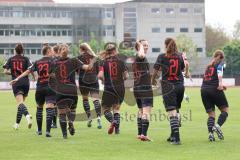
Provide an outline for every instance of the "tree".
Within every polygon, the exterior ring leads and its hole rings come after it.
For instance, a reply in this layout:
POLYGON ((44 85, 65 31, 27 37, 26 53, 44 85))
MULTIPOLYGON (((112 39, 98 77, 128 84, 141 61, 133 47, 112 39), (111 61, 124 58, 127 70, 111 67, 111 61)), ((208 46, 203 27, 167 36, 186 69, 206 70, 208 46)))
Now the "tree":
POLYGON ((238 20, 235 24, 234 26, 233 37, 235 39, 236 39, 240 40, 240 20, 238 20))
POLYGON ((176 40, 177 46, 180 52, 181 52, 185 49, 188 55, 187 54, 188 58, 192 59, 191 58, 197 57, 197 53, 196 50, 197 46, 190 37, 188 37, 184 34, 182 34, 178 36, 177 35, 176 40))
POLYGON ((230 41, 230 38, 226 33, 222 27, 217 27, 215 28, 209 25, 207 25, 206 28, 206 48, 207 56, 212 56, 212 54, 214 51, 214 50, 222 48, 222 47, 230 41))
POLYGON ((177 36, 176 39, 177 46, 180 52, 181 52, 185 49, 187 53, 187 56, 190 62, 190 71, 194 70, 198 67, 199 63, 199 60, 196 49, 197 47, 197 46, 190 37, 188 37, 184 34, 180 34, 182 35, 177 36))
POLYGON ((233 40, 233 41, 227 44, 223 47, 223 50, 225 54, 226 66, 225 73, 228 75, 234 76, 235 75, 240 75, 240 40, 233 40))

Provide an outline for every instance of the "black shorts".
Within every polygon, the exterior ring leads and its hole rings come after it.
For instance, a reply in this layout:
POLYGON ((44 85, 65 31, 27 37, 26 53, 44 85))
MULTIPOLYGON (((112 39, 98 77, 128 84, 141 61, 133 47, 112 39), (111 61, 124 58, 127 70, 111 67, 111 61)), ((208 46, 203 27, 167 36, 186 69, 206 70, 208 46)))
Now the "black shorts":
POLYGON ((60 109, 68 109, 66 108, 72 109, 76 109, 77 107, 78 100, 78 96, 69 96, 58 94, 56 96, 56 104, 59 110, 60 109))
POLYGON ((228 102, 224 93, 224 91, 221 91, 215 88, 203 88, 205 89, 201 89, 201 96, 203 104, 207 113, 213 111, 215 111, 215 104, 219 109, 223 108, 228 107, 228 102))
POLYGON ((42 106, 45 104, 43 103, 50 104, 48 103, 56 104, 56 96, 55 92, 50 89, 49 87, 37 87, 35 95, 35 99, 36 103, 40 106, 42 106))
POLYGON ((94 93, 99 94, 99 83, 96 83, 88 84, 81 81, 79 81, 79 89, 82 95, 89 95, 89 93, 92 94, 94 93))
POLYGON ((183 84, 175 84, 174 86, 173 84, 173 89, 174 90, 165 92, 163 88, 162 90, 163 94, 163 102, 165 106, 166 111, 179 110, 181 107, 181 105, 184 95, 185 88, 183 84))
POLYGON ((136 101, 138 108, 151 107, 153 107, 153 98, 149 98, 151 97, 147 98, 146 97, 144 98, 136 98, 136 101))
POLYGON ((137 86, 135 87, 134 88, 134 94, 138 108, 149 107, 147 106, 153 107, 153 95, 152 86, 137 86))
POLYGON ((104 89, 103 95, 102 98, 102 106, 105 107, 112 107, 114 105, 121 105, 124 99, 125 93, 125 88, 123 87, 120 87, 116 88, 114 90, 112 89, 104 89))
POLYGON ((28 95, 29 89, 29 85, 13 85, 12 87, 13 93, 15 97, 18 95, 23 95, 23 97, 27 97, 28 95))

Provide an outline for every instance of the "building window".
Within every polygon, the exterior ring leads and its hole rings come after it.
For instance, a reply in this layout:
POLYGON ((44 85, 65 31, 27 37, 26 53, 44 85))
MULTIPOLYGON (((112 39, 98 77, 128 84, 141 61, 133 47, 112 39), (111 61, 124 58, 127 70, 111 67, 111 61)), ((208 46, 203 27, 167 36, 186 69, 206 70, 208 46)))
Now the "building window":
POLYGON ((194 13, 200 14, 201 12, 202 14, 202 8, 194 8, 194 13))
POLYGON ((4 12, 2 11, 0 11, 0 17, 3 17, 4 16, 4 12))
POLYGON ((4 30, 0 30, 0 36, 4 36, 4 30))
POLYGON ((57 36, 61 36, 61 31, 57 31, 57 36))
POLYGON ((112 8, 106 8, 105 11, 105 18, 114 18, 114 9, 112 8))
POLYGON ((151 11, 152 13, 159 14, 160 13, 160 9, 158 8, 152 8, 151 11))
POLYGON ((152 33, 160 33, 160 28, 158 27, 154 27, 156 28, 152 28, 152 33))
POLYGON ((68 32, 68 36, 72 36, 72 31, 70 29, 68 32))
POLYGON ((202 28, 194 28, 194 32, 198 32, 196 33, 202 32, 202 28))
POLYGON ((181 32, 185 33, 189 31, 189 29, 187 28, 180 28, 180 32, 181 32))
POLYGON ((172 33, 175 32, 174 28, 166 28, 166 32, 168 33, 172 33))
POLYGON ((31 30, 31 36, 36 36, 36 31, 35 30, 31 30))
POLYGON ((105 25, 103 29, 103 35, 106 36, 115 36, 115 26, 111 25, 105 25))
POLYGON ((53 35, 52 34, 52 32, 48 30, 47 32, 46 30, 46 35, 49 36, 53 35))
POLYGON ((203 48, 197 48, 196 51, 199 52, 203 52, 203 48))
POLYGON ((172 8, 166 8, 166 13, 169 14, 174 14, 174 9, 172 8))
POLYGON ((160 48, 152 48, 152 52, 155 53, 159 53, 161 51, 160 48))
POLYGON ((31 49, 31 54, 36 54, 36 50, 35 49, 31 49))
MULTIPOLYGON (((136 8, 124 8, 124 20, 123 18, 124 24, 123 28, 124 32, 123 34, 124 40, 125 41, 132 42, 136 41, 137 26, 136 22, 137 24, 136 16, 137 18, 136 8)), ((114 33, 115 35, 115 30, 114 33)))
POLYGON ((30 17, 35 17, 35 12, 34 11, 30 11, 30 17))
POLYGON ((65 30, 62 31, 62 36, 67 36, 67 31, 65 30))
POLYGON ((15 30, 15 36, 20 36, 20 30, 15 30))
POLYGON ((77 36, 83 36, 83 31, 82 30, 78 30, 77 32, 77 36))
POLYGON ((13 11, 13 17, 23 17, 23 12, 19 11, 13 11))
POLYGON ((0 54, 4 54, 4 49, 0 49, 0 54))
POLYGON ((53 31, 53 36, 56 36, 57 32, 56 34, 56 31, 53 31))
POLYGON ((187 13, 188 12, 188 8, 180 8, 180 13, 187 13))

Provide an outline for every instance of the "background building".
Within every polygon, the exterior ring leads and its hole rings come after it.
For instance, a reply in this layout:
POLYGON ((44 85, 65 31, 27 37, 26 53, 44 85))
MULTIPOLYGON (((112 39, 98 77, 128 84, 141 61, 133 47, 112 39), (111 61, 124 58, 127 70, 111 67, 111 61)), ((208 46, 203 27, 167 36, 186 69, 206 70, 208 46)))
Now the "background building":
POLYGON ((150 43, 150 50, 149 57, 150 61, 154 61, 158 54, 164 50, 164 39, 167 37, 175 37, 180 34, 185 34, 193 39, 197 46, 197 51, 200 57, 205 57, 205 17, 204 0, 136 0, 123 3, 111 4, 63 4, 55 3, 51 0, 37 0, 37 2, 33 0, 15 0, 9 1, 0 0, 0 54, 7 56, 13 54, 13 49, 16 43, 20 42, 24 44, 26 50, 25 54, 34 60, 41 55, 41 51, 42 43, 48 43, 52 44, 63 43, 78 43, 80 38, 87 42, 93 33, 97 40, 112 41, 119 43, 122 41, 136 41, 136 39, 147 39, 150 43))

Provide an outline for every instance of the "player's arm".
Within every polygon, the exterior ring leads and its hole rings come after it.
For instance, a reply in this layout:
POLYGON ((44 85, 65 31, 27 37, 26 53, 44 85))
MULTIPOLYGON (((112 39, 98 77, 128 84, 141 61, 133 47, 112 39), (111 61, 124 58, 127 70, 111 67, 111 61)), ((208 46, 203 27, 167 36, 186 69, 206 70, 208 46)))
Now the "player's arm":
POLYGON ((156 86, 157 84, 157 80, 160 76, 160 71, 155 69, 154 69, 151 80, 152 85, 156 86))
POLYGON ((142 59, 146 58, 145 57, 144 48, 142 44, 138 42, 137 43, 137 47, 138 45, 137 50, 137 56, 142 59))
POLYGON ((223 64, 219 64, 217 68, 217 71, 219 82, 218 90, 226 90, 226 88, 223 84, 223 66, 224 68, 223 64))
POLYGON ((8 60, 3 66, 4 70, 3 73, 7 75, 11 75, 10 64, 10 59, 8 59, 8 60))
POLYGON ((27 76, 32 72, 29 70, 27 70, 24 72, 16 78, 14 80, 10 81, 10 85, 14 84, 20 79, 26 76, 27 76))
POLYGON ((186 60, 184 60, 185 69, 184 72, 186 78, 190 78, 189 64, 190 63, 186 60))
POLYGON ((161 65, 161 56, 159 55, 154 65, 154 69, 151 80, 152 85, 157 85, 157 80, 160 76, 160 71, 162 70, 161 65))

